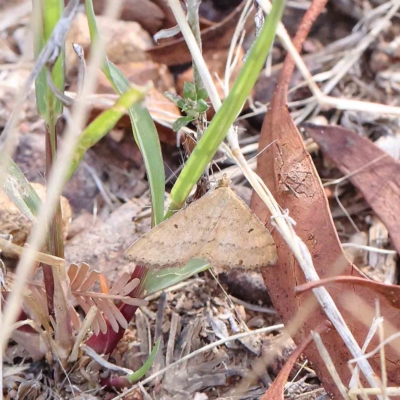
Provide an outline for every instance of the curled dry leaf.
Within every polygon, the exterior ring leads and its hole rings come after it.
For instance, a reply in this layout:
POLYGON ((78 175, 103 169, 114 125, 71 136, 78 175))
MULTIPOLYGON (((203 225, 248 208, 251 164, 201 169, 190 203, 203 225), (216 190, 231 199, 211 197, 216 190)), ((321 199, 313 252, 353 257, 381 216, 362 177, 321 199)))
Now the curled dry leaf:
POLYGON ((304 127, 307 134, 315 140, 323 152, 345 175, 349 175, 349 179, 361 192, 365 199, 387 228, 396 250, 400 253, 400 162, 394 159, 368 139, 350 130, 335 126, 321 126, 306 124, 304 127))
MULTIPOLYGON (((205 54, 209 52, 218 52, 229 47, 233 33, 239 20, 241 13, 246 2, 244 0, 237 8, 222 21, 211 26, 201 31, 201 37, 203 53, 205 54)), ((168 65, 167 66, 184 64, 193 61, 185 41, 182 37, 177 39, 169 40, 165 43, 152 47, 146 51, 153 61, 168 65)), ((247 21, 245 29, 247 31, 251 30, 253 23, 252 17, 250 16, 247 21)))
MULTIPOLYGON (((277 88, 263 124, 259 145, 261 149, 270 146, 258 156, 258 173, 261 177, 281 207, 289 210, 291 216, 297 223, 295 230, 309 250, 317 273, 322 278, 339 274, 360 277, 358 271, 345 257, 333 223, 325 193, 310 156, 307 152, 302 139, 287 109, 287 90, 294 66, 292 59, 288 56, 282 70, 277 88)), ((275 308, 280 314, 286 325, 296 317, 304 316, 292 336, 296 343, 301 343, 315 327, 327 319, 321 307, 309 310, 309 304, 316 304, 312 294, 295 295, 295 287, 305 282, 304 275, 288 246, 276 229, 272 233, 277 246, 278 262, 276 266, 262 269, 264 280, 275 308)), ((375 300, 378 296, 364 286, 353 286, 347 293, 336 287, 329 290, 331 296, 361 347, 363 344, 374 316, 375 300)), ((335 329, 332 329, 323 339, 343 382, 348 385, 351 376, 346 364, 352 357, 335 329)), ((304 353, 313 364, 327 392, 333 394, 336 399, 341 396, 316 348, 310 345, 304 353)), ((323 8, 325 1, 315 1, 305 15, 294 41, 295 47, 299 49, 316 14, 312 10, 314 6, 323 8)), ((387 301, 382 301, 381 313, 385 320, 385 333, 400 329, 400 317, 397 309, 387 306, 387 301)), ((387 369, 388 385, 398 384, 400 379, 397 368, 400 358, 396 351, 387 352, 387 369)), ((262 201, 254 194, 251 206, 262 221, 269 221, 271 215, 262 201)), ((378 356, 370 359, 370 364, 376 373, 380 375, 380 362, 378 356)), ((400 348, 399 343, 393 343, 392 349, 400 348)), ((375 339, 368 349, 377 344, 375 339)))

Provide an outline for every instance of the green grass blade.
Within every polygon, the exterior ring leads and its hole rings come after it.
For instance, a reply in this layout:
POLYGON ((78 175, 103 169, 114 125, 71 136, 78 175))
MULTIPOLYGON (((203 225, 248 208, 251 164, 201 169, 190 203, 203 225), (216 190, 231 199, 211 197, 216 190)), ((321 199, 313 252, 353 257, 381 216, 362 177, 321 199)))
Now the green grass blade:
POLYGON ((137 89, 133 88, 122 94, 112 107, 102 112, 95 120, 91 122, 81 134, 75 150, 74 158, 71 163, 68 179, 71 177, 77 168, 87 150, 95 144, 107 134, 115 125, 128 109, 130 107, 135 103, 143 100, 145 93, 137 89))
POLYGON ((170 216, 173 212, 181 208, 192 188, 196 183, 207 166, 209 164, 236 118, 255 83, 263 66, 274 39, 277 26, 281 18, 284 7, 284 0, 274 0, 271 12, 268 17, 260 34, 253 45, 246 61, 242 69, 229 94, 214 117, 206 131, 195 147, 193 152, 187 161, 171 192, 171 198, 172 202, 166 217, 170 216))
POLYGON ((7 166, 6 174, 2 189, 19 209, 24 215, 32 221, 35 221, 41 204, 41 201, 36 191, 30 184, 23 173, 11 158, 3 152, 1 152, 0 157, 6 158, 7 166))
MULTIPOLYGON (((156 225, 163 220, 164 212, 164 205, 165 183, 164 168, 159 137, 155 125, 147 108, 140 104, 136 103, 128 110, 131 120, 133 133, 137 144, 142 154, 145 165, 151 193, 153 224, 156 225)), ((130 83, 118 68, 106 58, 104 54, 103 72, 113 86, 117 93, 121 94, 131 87, 130 83)), ((92 0, 85 0, 86 8, 91 39, 93 43, 99 37, 93 8, 92 0)))
MULTIPOLYGON (((34 29, 33 36, 35 39, 35 57, 36 59, 49 39, 54 28, 62 15, 64 7, 64 0, 33 0, 33 14, 34 21, 33 25, 34 29)), ((57 117, 61 114, 63 105, 54 95, 48 85, 47 82, 45 69, 43 68, 35 82, 36 92, 37 108, 39 113, 45 120, 47 124, 55 123, 57 117)), ((53 67, 52 72, 53 81, 58 89, 62 92, 64 91, 64 49, 61 49, 59 57, 53 67)))
POLYGON ((137 381, 143 377, 148 371, 151 367, 158 352, 160 347, 161 342, 161 338, 160 336, 157 340, 149 357, 146 361, 141 368, 132 374, 128 375, 127 378, 130 383, 133 383, 137 381))
POLYGON ((146 296, 156 292, 163 290, 184 280, 197 273, 207 270, 211 266, 207 261, 200 259, 192 259, 188 264, 183 267, 172 268, 159 271, 150 271, 146 276, 144 281, 144 285, 146 288, 146 296))

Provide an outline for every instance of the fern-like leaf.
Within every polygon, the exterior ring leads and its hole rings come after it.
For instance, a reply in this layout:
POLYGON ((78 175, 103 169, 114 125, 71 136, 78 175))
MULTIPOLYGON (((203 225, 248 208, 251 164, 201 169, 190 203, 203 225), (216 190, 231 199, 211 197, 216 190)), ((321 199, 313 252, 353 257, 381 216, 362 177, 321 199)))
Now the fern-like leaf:
POLYGON ((68 274, 71 284, 71 290, 72 294, 86 315, 92 306, 97 306, 98 312, 91 327, 96 335, 100 332, 105 333, 107 328, 107 319, 114 331, 118 333, 119 327, 126 329, 128 325, 127 321, 120 311, 118 306, 120 302, 131 305, 138 306, 147 304, 146 300, 129 297, 129 295, 140 283, 139 279, 130 279, 131 275, 127 273, 122 274, 118 281, 115 283, 108 293, 103 293, 99 291, 95 291, 94 287, 100 288, 100 277, 104 283, 105 278, 97 270, 91 270, 87 264, 83 263, 81 265, 71 264, 68 270, 68 274))

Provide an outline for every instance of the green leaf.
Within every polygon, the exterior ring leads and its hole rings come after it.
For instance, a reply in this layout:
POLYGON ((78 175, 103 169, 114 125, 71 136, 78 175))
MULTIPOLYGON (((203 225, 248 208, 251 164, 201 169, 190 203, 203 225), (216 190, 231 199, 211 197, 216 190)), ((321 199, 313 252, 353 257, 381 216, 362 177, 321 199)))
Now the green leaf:
POLYGON ((3 152, 0 152, 0 157, 4 158, 7 166, 6 175, 2 189, 19 209, 27 218, 34 222, 39 211, 41 201, 37 193, 28 181, 25 176, 14 161, 9 156, 3 152))
POLYGON ((195 111, 199 113, 203 113, 207 111, 209 108, 208 104, 204 100, 200 99, 201 100, 198 100, 195 107, 194 108, 195 111))
POLYGON ((186 103, 184 99, 180 96, 174 93, 169 91, 165 91, 164 93, 165 97, 166 97, 181 109, 185 106, 186 103))
POLYGON ((189 99, 193 101, 195 101, 197 100, 197 96, 195 84, 192 82, 184 82, 183 95, 183 96, 185 99, 189 99))
POLYGON ((197 92, 197 98, 198 102, 200 100, 206 100, 208 98, 208 94, 206 90, 204 89, 199 89, 197 92))
POLYGON ((173 188, 170 195, 172 201, 166 217, 170 216, 174 212, 180 209, 192 189, 214 156, 229 129, 233 124, 247 97, 250 93, 256 81, 263 66, 274 39, 277 26, 281 18, 284 7, 284 1, 280 0, 275 0, 271 11, 258 37, 252 47, 245 63, 229 94, 216 114, 204 134, 200 139, 186 163, 173 188))
MULTIPOLYGON (((34 29, 33 36, 34 40, 35 60, 47 42, 51 35, 54 28, 62 15, 64 7, 64 1, 60 0, 34 0, 32 17, 35 23, 32 25, 34 29)), ((62 112, 63 104, 55 97, 47 83, 46 72, 43 68, 35 82, 36 96, 38 113, 43 117, 48 125, 55 122, 62 112)), ((60 54, 52 69, 52 77, 56 87, 62 92, 64 91, 64 49, 60 49, 60 54)))
POLYGON ((160 336, 157 340, 149 357, 141 368, 137 371, 132 374, 131 374, 126 377, 130 383, 134 383, 140 379, 149 371, 159 350, 161 342, 161 338, 160 336))
POLYGON ((179 118, 174 122, 172 127, 175 132, 177 132, 185 126, 186 126, 191 122, 193 121, 195 117, 191 116, 184 116, 186 117, 181 117, 179 118))
MULTIPOLYGON (((153 224, 158 224, 163 220, 164 208, 165 180, 165 174, 160 142, 157 131, 151 116, 147 109, 142 105, 137 103, 128 109, 131 120, 133 133, 136 142, 142 154, 150 187, 151 195, 153 224)), ((118 68, 111 62, 107 58, 104 54, 103 72, 113 86, 117 93, 121 94, 131 87, 130 83, 118 68)), ((86 12, 88 19, 90 34, 93 43, 99 38, 92 2, 91 0, 85 0, 86 8, 86 12)))
POLYGON ((159 271, 151 271, 146 277, 144 281, 144 285, 146 288, 146 294, 149 295, 156 292, 163 290, 184 280, 195 274, 206 270, 210 268, 210 264, 206 261, 201 259, 192 259, 188 264, 183 267, 179 267, 161 270, 159 271))
POLYGON ((104 111, 93 121, 90 124, 81 134, 75 150, 74 158, 71 163, 69 174, 69 178, 73 175, 87 150, 103 138, 115 125, 128 109, 130 107, 136 102, 141 101, 144 97, 144 92, 137 89, 129 89, 127 92, 123 93, 112 107, 104 111))

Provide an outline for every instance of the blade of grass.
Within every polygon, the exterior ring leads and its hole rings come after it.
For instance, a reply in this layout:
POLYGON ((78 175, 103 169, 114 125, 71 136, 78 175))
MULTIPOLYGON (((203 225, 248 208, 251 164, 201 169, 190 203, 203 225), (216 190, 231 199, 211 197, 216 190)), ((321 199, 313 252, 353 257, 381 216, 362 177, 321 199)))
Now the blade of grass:
POLYGON ((217 112, 203 136, 199 141, 178 178, 171 192, 171 204, 168 212, 166 218, 176 211, 180 209, 189 194, 191 189, 200 177, 207 165, 212 159, 237 116, 256 81, 271 47, 275 36, 275 32, 282 15, 284 7, 284 1, 280 0, 275 0, 271 11, 264 26, 252 47, 245 63, 227 98, 226 98, 221 107, 217 112))
MULTIPOLYGON (((52 174, 53 162, 57 156, 57 122, 63 110, 63 104, 55 95, 47 80, 46 68, 51 68, 51 78, 57 91, 64 93, 64 61, 65 55, 64 42, 60 42, 55 48, 48 63, 41 70, 35 82, 38 112, 45 120, 46 129, 45 138, 46 162, 46 178, 52 174)), ((54 268, 46 264, 42 264, 44 282, 49 313, 56 322, 55 339, 64 351, 67 355, 72 345, 72 327, 67 304, 67 295, 68 289, 65 268, 54 268)), ((54 31, 64 11, 64 0, 33 0, 34 16, 33 33, 35 40, 35 58, 37 62, 46 45, 50 42, 54 31)), ((45 228, 47 232, 47 239, 46 250, 52 255, 64 258, 64 246, 63 223, 60 199, 58 199, 54 215, 45 228)), ((59 359, 63 364, 65 359, 59 359)))
POLYGON ((171 268, 166 270, 156 271, 149 271, 144 280, 143 285, 146 289, 146 294, 147 296, 153 293, 163 290, 184 280, 195 274, 209 269, 210 265, 207 261, 200 259, 192 259, 188 264, 183 267, 171 268))
MULTIPOLYGON (((163 161, 159 139, 157 131, 151 116, 146 107, 140 104, 134 104, 129 110, 129 115, 131 119, 133 133, 136 142, 142 154, 150 187, 152 206, 152 222, 155 226, 163 220, 164 210, 165 178, 163 161)), ((131 87, 130 83, 118 68, 118 67, 108 60, 107 56, 104 53, 103 71, 117 93, 121 94, 131 87)), ((99 37, 92 1, 90 0, 85 0, 86 10, 92 43, 94 43, 99 37)))
POLYGON ((71 177, 77 168, 87 150, 95 144, 108 133, 125 113, 129 107, 133 104, 140 101, 144 98, 145 92, 134 88, 133 88, 122 94, 112 107, 104 111, 93 121, 86 128, 81 134, 78 142, 76 146, 74 158, 71 163, 71 166, 69 172, 68 179, 71 177))
POLYGON ((135 372, 131 374, 126 376, 126 377, 130 383, 133 383, 137 381, 143 377, 149 370, 152 366, 155 358, 159 350, 161 342, 161 338, 162 337, 158 338, 149 357, 140 369, 135 372))
MULTIPOLYGON (((41 52, 50 38, 63 12, 64 6, 64 1, 60 0, 33 0, 34 34, 35 59, 38 59, 41 52)), ((62 111, 63 106, 61 102, 55 97, 47 83, 45 66, 40 72, 35 82, 36 92, 37 108, 39 113, 45 120, 48 125, 55 124, 56 120, 62 111)), ((57 47, 58 56, 52 68, 52 77, 56 87, 62 92, 64 91, 64 48, 57 47)))
POLYGON ((33 222, 36 220, 36 216, 40 207, 41 201, 36 191, 30 184, 18 166, 8 155, 1 151, 0 156, 2 158, 7 158, 6 162, 7 168, 2 189, 19 209, 23 214, 33 222))

